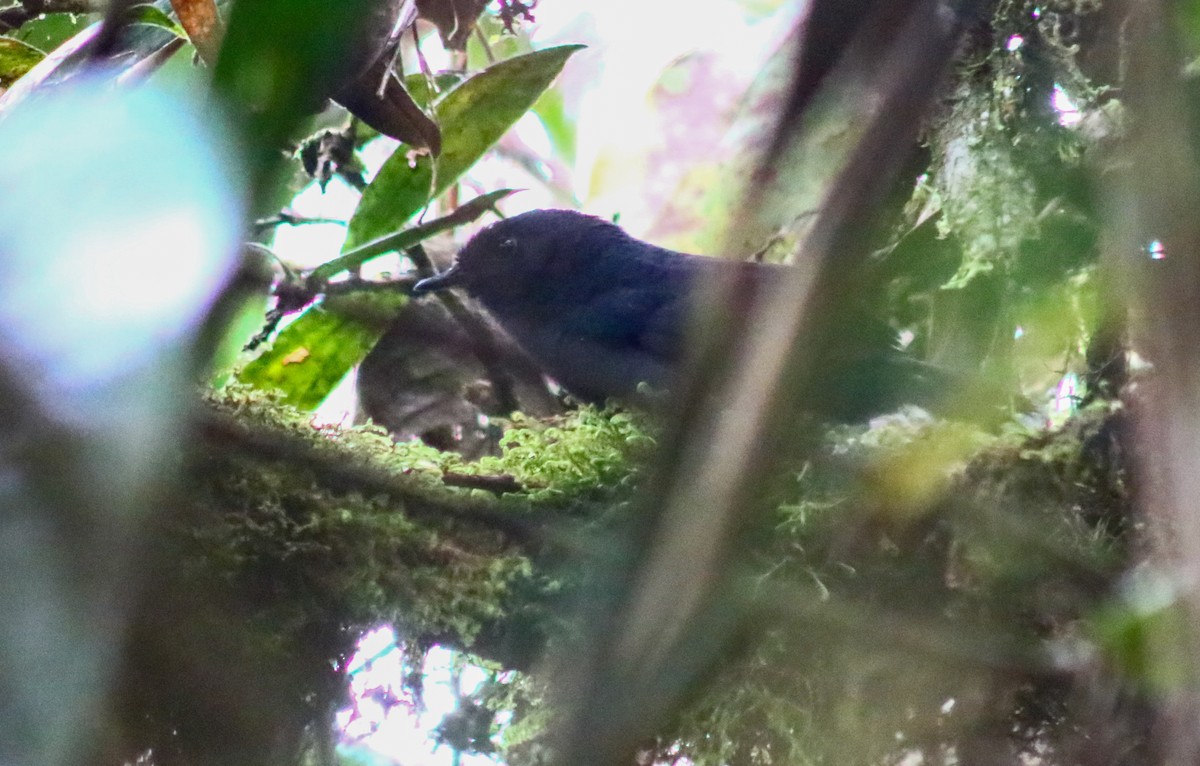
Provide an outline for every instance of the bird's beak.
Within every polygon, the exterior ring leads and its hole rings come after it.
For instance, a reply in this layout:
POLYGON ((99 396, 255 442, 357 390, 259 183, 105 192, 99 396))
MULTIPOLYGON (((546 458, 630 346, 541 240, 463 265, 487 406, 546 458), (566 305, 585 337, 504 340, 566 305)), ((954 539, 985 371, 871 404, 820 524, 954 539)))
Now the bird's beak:
POLYGON ((460 266, 456 263, 448 269, 440 274, 418 281, 412 288, 412 295, 421 295, 451 287, 458 286, 462 283, 462 272, 460 266))

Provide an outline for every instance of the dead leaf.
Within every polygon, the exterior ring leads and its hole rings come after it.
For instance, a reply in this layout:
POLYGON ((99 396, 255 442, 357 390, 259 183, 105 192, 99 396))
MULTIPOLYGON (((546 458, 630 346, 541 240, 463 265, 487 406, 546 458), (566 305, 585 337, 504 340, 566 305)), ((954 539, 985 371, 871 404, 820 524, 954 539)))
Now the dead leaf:
POLYGON ((281 360, 281 364, 286 366, 287 365, 298 364, 304 361, 310 355, 310 351, 304 347, 299 347, 281 360))

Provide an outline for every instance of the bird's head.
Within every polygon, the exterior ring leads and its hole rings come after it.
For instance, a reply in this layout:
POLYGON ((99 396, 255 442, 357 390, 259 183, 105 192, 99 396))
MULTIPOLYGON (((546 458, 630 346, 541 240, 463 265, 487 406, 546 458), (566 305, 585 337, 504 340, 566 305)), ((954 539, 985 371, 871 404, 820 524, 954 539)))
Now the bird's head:
POLYGON ((453 266, 442 274, 417 282, 412 291, 418 295, 451 287, 460 287, 492 308, 513 303, 533 304, 550 286, 561 300, 574 283, 592 283, 588 273, 599 261, 600 250, 614 238, 627 236, 618 227, 601 219, 568 210, 536 210, 497 222, 479 231, 460 251, 453 266))

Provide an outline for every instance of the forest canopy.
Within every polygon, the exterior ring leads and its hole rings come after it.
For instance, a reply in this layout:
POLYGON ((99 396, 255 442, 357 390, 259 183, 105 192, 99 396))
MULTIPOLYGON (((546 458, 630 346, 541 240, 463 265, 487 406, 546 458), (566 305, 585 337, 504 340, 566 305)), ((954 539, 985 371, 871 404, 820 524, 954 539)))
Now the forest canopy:
MULTIPOLYGON (((1200 245, 1196 58, 1200 55, 1200 6, 1111 0, 823 0, 726 3, 730 40, 759 42, 745 77, 716 51, 699 49, 636 74, 651 86, 591 109, 582 95, 623 54, 582 23, 539 35, 549 5, 509 0, 15 1, 0 8, 0 228, 0 568, 0 761, 24 764, 329 764, 419 762, 427 753, 388 754, 355 732, 431 710, 433 657, 447 657, 453 704, 425 734, 455 764, 1160 764, 1200 762, 1200 523, 1194 507, 1200 442, 1200 245), (533 332, 464 290, 423 291, 483 227, 546 206, 588 211, 646 242, 727 262, 733 275, 689 296, 673 385, 605 399, 572 388, 528 341, 565 319, 529 308, 533 332), (346 200, 346 220, 304 211, 310 200, 346 200), (392 639, 372 657, 364 640, 384 625, 392 639)), ((579 332, 619 335, 603 310, 579 332)), ((613 295, 605 276, 580 294, 613 295)), ((621 356, 584 358, 595 369, 621 356)))

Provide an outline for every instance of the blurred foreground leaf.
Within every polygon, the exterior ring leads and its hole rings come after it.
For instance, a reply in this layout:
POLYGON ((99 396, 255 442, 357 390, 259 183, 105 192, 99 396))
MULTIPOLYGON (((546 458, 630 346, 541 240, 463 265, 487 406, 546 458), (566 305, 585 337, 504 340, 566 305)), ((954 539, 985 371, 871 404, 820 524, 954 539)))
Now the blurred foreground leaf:
POLYGON ((56 87, 8 112, 0 125, 0 145, 22 147, 0 166, 2 245, 0 263, 0 446, 0 610, 6 617, 0 630, 0 762, 42 766, 97 761, 96 723, 108 717, 103 705, 117 675, 117 660, 147 544, 148 517, 166 500, 177 470, 181 427, 190 401, 193 335, 230 272, 243 217, 236 157, 210 112, 195 102, 151 88, 119 91, 93 74, 56 87))
POLYGON ((1167 578, 1153 573, 1143 573, 1134 579, 1124 599, 1115 599, 1089 621, 1105 657, 1130 678, 1148 691, 1165 696, 1186 690, 1195 680, 1194 660, 1183 651, 1188 630, 1187 614, 1167 578))
POLYGON ((91 24, 95 19, 94 14, 48 13, 24 23, 19 30, 12 35, 43 51, 51 51, 91 24))
POLYGON ((370 31, 363 28, 372 17, 372 0, 342 0, 333 4, 317 0, 261 0, 234 4, 214 72, 214 85, 240 113, 238 123, 252 152, 256 197, 270 191, 266 185, 283 162, 279 152, 304 116, 317 112, 327 99, 349 77, 354 44, 370 31))

